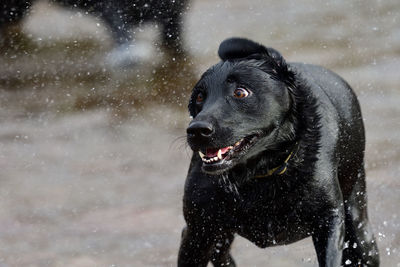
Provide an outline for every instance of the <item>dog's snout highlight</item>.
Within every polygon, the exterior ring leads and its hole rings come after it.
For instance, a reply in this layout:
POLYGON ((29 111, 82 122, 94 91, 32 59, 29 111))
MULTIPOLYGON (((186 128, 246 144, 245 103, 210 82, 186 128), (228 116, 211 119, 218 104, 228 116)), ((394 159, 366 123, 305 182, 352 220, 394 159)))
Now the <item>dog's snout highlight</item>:
POLYGON ((211 123, 204 121, 196 121, 191 123, 187 129, 187 133, 189 136, 196 137, 210 137, 214 131, 214 129, 211 123))

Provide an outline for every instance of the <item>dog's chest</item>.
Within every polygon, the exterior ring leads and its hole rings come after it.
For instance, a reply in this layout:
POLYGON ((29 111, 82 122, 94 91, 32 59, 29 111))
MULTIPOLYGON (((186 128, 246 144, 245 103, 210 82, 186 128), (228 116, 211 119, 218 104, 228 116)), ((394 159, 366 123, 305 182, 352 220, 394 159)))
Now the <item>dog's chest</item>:
POLYGON ((239 200, 235 202, 234 215, 236 231, 242 236, 250 240, 260 247, 264 247, 294 242, 309 235, 306 220, 304 217, 306 206, 302 197, 303 193, 299 190, 288 188, 285 189, 273 187, 278 185, 270 185, 266 187, 256 188, 258 187, 250 188, 241 193, 239 200))

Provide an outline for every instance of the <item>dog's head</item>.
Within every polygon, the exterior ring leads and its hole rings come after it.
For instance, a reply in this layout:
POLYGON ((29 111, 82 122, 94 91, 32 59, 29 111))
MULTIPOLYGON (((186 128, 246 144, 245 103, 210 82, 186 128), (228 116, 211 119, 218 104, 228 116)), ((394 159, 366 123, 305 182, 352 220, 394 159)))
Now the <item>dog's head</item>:
POLYGON ((203 161, 202 170, 210 174, 218 174, 228 171, 238 164, 244 163, 248 160, 255 157, 277 145, 277 140, 280 127, 285 120, 291 106, 290 90, 293 80, 293 73, 288 68, 280 53, 273 49, 265 47, 250 40, 238 38, 231 38, 221 43, 218 53, 222 61, 208 69, 194 87, 189 104, 189 111, 193 119, 190 123, 187 132, 188 143, 194 152, 199 154, 203 161))

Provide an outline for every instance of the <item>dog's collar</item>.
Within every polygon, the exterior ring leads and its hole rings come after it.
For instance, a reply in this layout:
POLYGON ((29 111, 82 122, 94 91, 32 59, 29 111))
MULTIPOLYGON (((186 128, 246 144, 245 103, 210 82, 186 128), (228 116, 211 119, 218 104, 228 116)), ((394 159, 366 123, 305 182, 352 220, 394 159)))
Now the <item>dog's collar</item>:
POLYGON ((272 169, 268 170, 266 174, 263 174, 254 176, 254 178, 263 178, 271 176, 277 174, 275 175, 280 175, 284 174, 287 170, 289 160, 293 157, 296 152, 297 154, 298 147, 298 143, 297 141, 293 149, 283 163, 283 164, 280 165, 272 169))

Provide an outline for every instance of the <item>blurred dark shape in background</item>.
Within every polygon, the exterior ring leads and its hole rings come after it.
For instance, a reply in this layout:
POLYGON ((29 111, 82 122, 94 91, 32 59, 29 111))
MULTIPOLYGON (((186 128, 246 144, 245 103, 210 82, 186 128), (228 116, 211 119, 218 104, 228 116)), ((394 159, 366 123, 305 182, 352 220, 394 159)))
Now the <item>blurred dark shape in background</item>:
MULTIPOLYGON (((3 63, 0 69, 0 85, 8 90, 28 88, 42 88, 57 92, 54 97, 63 97, 61 110, 84 110, 104 106, 110 107, 117 115, 126 115, 141 108, 144 104, 151 102, 183 107, 191 87, 195 81, 195 75, 191 65, 190 55, 185 52, 182 35, 182 30, 185 14, 188 9, 188 0, 169 1, 119 0, 108 1, 74 0, 40 1, 8 0, 0 4, 0 59, 3 63), (28 17, 35 1, 42 4, 42 9, 53 8, 53 1, 59 7, 68 7, 70 11, 94 15, 94 18, 100 20, 112 32, 113 48, 110 53, 107 46, 91 38, 80 40, 63 39, 59 40, 50 36, 51 42, 40 45, 21 32, 20 25, 24 17, 28 17), (148 24, 153 25, 161 42, 142 42, 138 36, 148 24), (63 95, 71 95, 72 101, 66 101, 63 95)), ((29 110, 34 111, 43 110, 43 103, 37 103, 33 100, 28 103, 29 110)), ((39 23, 47 14, 39 14, 39 23)))
MULTIPOLYGON (((87 14, 91 14, 103 20, 111 32, 115 43, 115 47, 107 57, 106 62, 113 67, 125 67, 140 62, 142 57, 147 58, 151 56, 149 50, 142 46, 135 44, 136 37, 133 27, 137 27, 149 22, 154 22, 160 25, 161 29, 161 38, 165 47, 175 53, 180 53, 182 50, 182 36, 181 38, 183 13, 187 8, 187 0, 162 1, 154 0, 114 0, 110 1, 104 0, 51 0, 51 1, 69 8, 76 8, 81 10, 87 14)), ((4 42, 6 37, 11 37, 7 34, 8 26, 15 25, 29 12, 34 0, 4 0, 0 5, 0 40, 4 42)))

